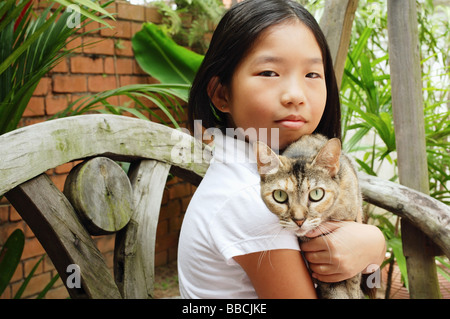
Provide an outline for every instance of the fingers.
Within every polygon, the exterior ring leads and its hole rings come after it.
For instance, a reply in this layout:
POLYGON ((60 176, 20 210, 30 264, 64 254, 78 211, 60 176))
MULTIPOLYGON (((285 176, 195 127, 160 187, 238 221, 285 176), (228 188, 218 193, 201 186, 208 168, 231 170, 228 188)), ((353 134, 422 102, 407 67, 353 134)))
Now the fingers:
POLYGON ((347 277, 342 274, 321 275, 317 273, 313 273, 312 276, 316 279, 322 282, 330 283, 339 282, 348 279, 348 277, 347 277))
POLYGON ((348 222, 337 221, 339 222, 333 221, 323 223, 320 227, 318 227, 306 234, 306 237, 313 238, 326 234, 330 233, 339 228, 343 226, 348 222))
POLYGON ((343 257, 339 252, 339 249, 335 249, 334 243, 327 239, 328 236, 320 236, 322 237, 317 237, 307 242, 301 244, 301 249, 309 265, 313 277, 323 282, 338 282, 350 278, 352 275, 352 270, 348 268, 348 264, 345 262, 347 258, 343 257))

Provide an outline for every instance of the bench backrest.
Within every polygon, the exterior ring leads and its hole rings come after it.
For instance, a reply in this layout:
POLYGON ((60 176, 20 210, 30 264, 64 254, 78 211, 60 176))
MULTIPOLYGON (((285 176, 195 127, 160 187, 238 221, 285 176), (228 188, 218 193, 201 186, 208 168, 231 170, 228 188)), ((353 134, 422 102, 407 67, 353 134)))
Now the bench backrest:
MULTIPOLYGON (((50 257, 67 288, 72 298, 152 298, 154 271, 154 255, 156 232, 162 195, 169 172, 195 185, 199 184, 208 167, 212 152, 210 148, 189 135, 168 127, 148 121, 116 115, 86 115, 49 121, 22 128, 0 136, 0 148, 2 152, 0 164, 0 196, 5 195, 35 234, 50 257), (110 274, 103 257, 95 245, 91 235, 116 233, 114 264, 114 279, 110 274), (76 160, 85 160, 70 171, 62 194, 45 174, 48 169, 76 160), (68 277, 74 266, 81 276, 81 286, 72 283, 68 277), (132 162, 127 175, 115 161, 132 162)), ((360 185, 365 200, 408 219, 425 233, 450 257, 450 208, 439 201, 403 186, 374 177, 360 174, 360 185)))

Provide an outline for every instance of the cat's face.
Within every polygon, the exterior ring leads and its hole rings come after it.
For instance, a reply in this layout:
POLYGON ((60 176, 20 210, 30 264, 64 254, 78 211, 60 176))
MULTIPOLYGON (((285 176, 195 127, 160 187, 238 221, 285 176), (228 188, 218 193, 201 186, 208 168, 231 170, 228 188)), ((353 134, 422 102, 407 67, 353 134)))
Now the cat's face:
POLYGON ((278 156, 274 153, 270 154, 270 148, 259 151, 259 159, 268 164, 268 158, 264 158, 268 153, 273 166, 277 166, 277 170, 273 169, 267 173, 262 172, 263 165, 258 164, 261 176, 261 193, 263 199, 270 211, 278 216, 282 226, 295 232, 297 236, 304 236, 310 231, 315 229, 324 221, 330 220, 330 216, 333 212, 332 207, 338 195, 339 189, 338 185, 333 179, 334 175, 338 168, 332 168, 316 157, 314 161, 302 159, 293 159, 282 156, 278 156))

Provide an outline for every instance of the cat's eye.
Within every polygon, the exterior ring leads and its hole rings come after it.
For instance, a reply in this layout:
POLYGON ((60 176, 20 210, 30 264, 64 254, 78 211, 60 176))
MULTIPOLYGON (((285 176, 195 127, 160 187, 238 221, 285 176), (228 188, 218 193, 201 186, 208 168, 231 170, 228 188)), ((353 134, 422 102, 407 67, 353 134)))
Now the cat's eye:
POLYGON ((285 203, 287 201, 288 197, 287 193, 285 191, 281 190, 275 190, 273 193, 273 197, 276 202, 281 203, 285 203))
POLYGON ((314 202, 320 201, 324 196, 325 194, 324 190, 321 188, 315 188, 317 189, 313 189, 309 194, 309 199, 314 202))

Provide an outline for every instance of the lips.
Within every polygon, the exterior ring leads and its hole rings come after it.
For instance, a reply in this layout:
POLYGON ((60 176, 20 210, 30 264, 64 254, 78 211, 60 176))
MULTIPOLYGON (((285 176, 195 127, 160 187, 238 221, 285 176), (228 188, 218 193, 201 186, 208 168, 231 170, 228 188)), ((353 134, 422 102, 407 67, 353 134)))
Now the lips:
POLYGON ((290 129, 298 129, 302 127, 306 122, 306 121, 303 117, 296 115, 290 115, 286 117, 280 120, 279 120, 275 122, 279 124, 283 127, 290 129))

